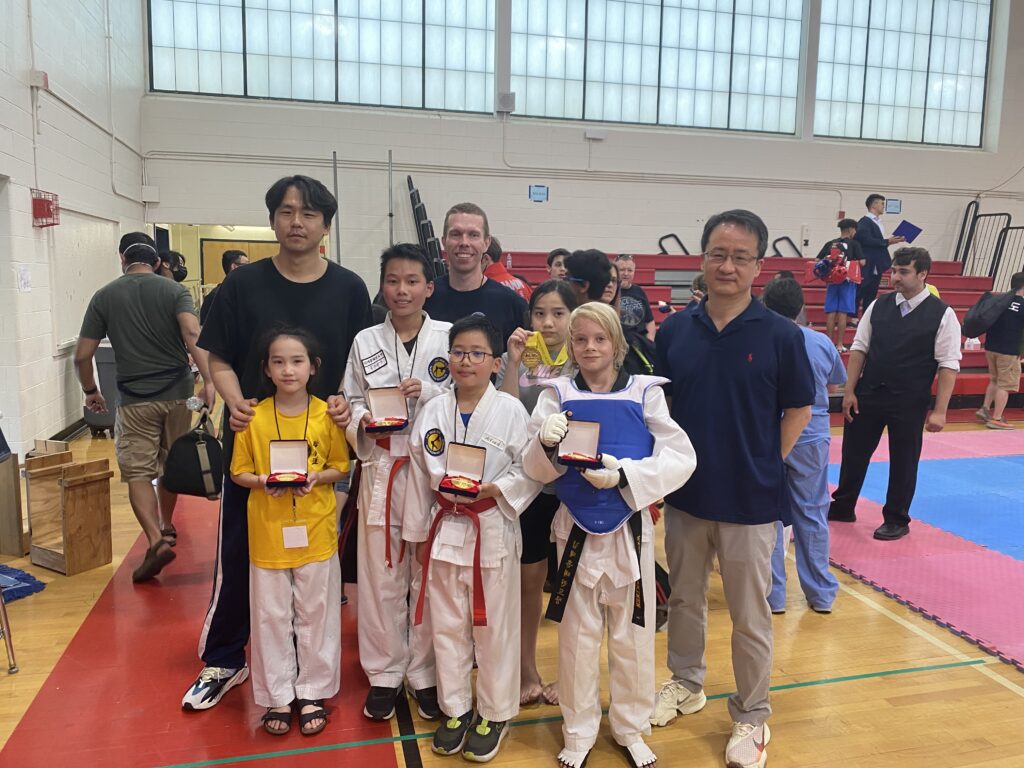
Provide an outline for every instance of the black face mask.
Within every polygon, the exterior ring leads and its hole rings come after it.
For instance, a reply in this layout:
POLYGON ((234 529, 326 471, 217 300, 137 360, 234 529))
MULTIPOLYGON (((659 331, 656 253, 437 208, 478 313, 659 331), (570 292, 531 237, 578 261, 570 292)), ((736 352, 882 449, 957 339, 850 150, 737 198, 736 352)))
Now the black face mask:
POLYGON ((188 272, 186 265, 182 260, 173 257, 169 260, 162 260, 159 266, 159 270, 166 270, 169 274, 168 276, 176 282, 179 283, 183 281, 187 278, 188 272))

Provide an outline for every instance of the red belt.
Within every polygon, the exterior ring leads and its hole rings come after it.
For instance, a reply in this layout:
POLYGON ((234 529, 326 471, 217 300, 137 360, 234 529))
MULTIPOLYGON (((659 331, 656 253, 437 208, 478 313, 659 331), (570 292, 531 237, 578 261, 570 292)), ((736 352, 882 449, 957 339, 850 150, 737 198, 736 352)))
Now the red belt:
MULTIPOLYGON (((409 462, 409 457, 398 457, 394 459, 388 478, 385 503, 385 563, 387 568, 392 568, 390 523, 391 517, 392 491, 395 480, 400 469, 409 462)), ((383 449, 390 451, 390 438, 378 441, 378 445, 383 449)), ((405 551, 405 541, 403 540, 400 548, 398 562, 403 562, 405 551)))
POLYGON ((426 555, 423 563, 421 588, 417 603, 415 615, 415 625, 421 625, 429 571, 430 555, 432 544, 440 524, 445 516, 467 516, 476 528, 476 537, 473 567, 473 626, 487 626, 487 620, 480 559, 481 538, 480 533, 479 514, 498 505, 494 498, 489 498, 469 503, 453 502, 438 492, 436 497, 441 509, 432 523, 426 543, 426 555))

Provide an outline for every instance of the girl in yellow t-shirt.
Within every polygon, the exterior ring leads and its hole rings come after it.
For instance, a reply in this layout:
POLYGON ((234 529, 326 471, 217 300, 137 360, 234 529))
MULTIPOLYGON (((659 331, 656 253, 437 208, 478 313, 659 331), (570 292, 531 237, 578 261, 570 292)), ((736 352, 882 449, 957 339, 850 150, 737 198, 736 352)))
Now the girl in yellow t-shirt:
POLYGON ((264 345, 263 368, 275 394, 259 402, 249 426, 235 437, 231 471, 233 482, 249 489, 248 518, 252 685, 256 703, 267 708, 262 720, 266 732, 280 736, 290 730, 293 706, 298 716, 302 734, 318 734, 328 723, 322 700, 336 695, 340 684, 340 620, 341 574, 337 553, 336 506, 332 485, 347 474, 349 464, 345 435, 328 417, 326 403, 308 392, 319 363, 312 335, 298 328, 272 331, 264 345), (271 446, 274 441, 293 441, 275 447, 307 452, 305 483, 301 477, 303 466, 282 468, 297 471, 272 473, 271 446))

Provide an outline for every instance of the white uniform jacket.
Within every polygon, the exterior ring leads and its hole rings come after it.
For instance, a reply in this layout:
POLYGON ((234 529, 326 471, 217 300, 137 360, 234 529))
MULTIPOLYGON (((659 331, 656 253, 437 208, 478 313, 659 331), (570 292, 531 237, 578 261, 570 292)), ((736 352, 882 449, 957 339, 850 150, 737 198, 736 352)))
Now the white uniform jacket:
MULTIPOLYGON (((627 485, 619 490, 630 509, 641 511, 685 484, 696 468, 695 452, 688 436, 670 416, 663 389, 656 385, 668 381, 655 377, 640 377, 648 380, 643 402, 644 422, 654 439, 652 456, 641 459, 620 458, 622 469, 627 479, 627 485)), ((587 587, 595 588, 602 575, 607 575, 614 587, 624 587, 640 578, 639 565, 629 526, 624 525, 612 533, 604 535, 588 534, 575 578, 587 587)), ((549 387, 541 395, 530 420, 530 439, 523 461, 527 475, 543 483, 551 483, 566 471, 579 471, 557 463, 555 453, 549 454, 540 442, 538 433, 545 417, 562 410, 557 391, 549 387)), ((571 531, 574 521, 563 503, 557 511, 552 528, 555 540, 565 543, 571 531)), ((642 542, 653 542, 653 525, 650 515, 645 512, 642 516, 642 542)), ((612 397, 615 393, 594 393, 594 397, 612 397)))
MULTIPOLYGON (((355 338, 346 368, 344 380, 344 391, 350 404, 352 419, 346 431, 347 437, 362 464, 357 505, 366 525, 381 526, 385 525, 385 503, 390 475, 396 458, 408 455, 408 438, 415 414, 431 399, 451 389, 447 352, 450 323, 431 319, 426 313, 413 352, 408 353, 392 325, 390 311, 385 322, 362 331, 355 338), (407 378, 418 378, 422 384, 421 394, 417 401, 408 401, 410 425, 401 431, 390 433, 390 450, 366 434, 361 424, 362 417, 368 412, 366 393, 369 388, 396 386, 407 378)), ((402 471, 395 477, 392 492, 391 526, 401 526, 407 472, 402 471)))
MULTIPOLYGON (((427 540, 431 524, 440 510, 435 493, 446 473, 447 445, 451 442, 467 443, 487 449, 482 482, 493 482, 501 491, 497 505, 479 514, 482 568, 498 566, 505 557, 521 555, 522 541, 517 518, 540 492, 541 484, 528 477, 523 470, 522 457, 527 444, 528 413, 519 400, 489 386, 477 405, 467 427, 459 414, 454 389, 434 399, 420 409, 410 435, 411 468, 403 516, 403 538, 411 543, 427 540)), ((436 532, 430 558, 463 566, 473 566, 476 537, 475 526, 465 517, 447 515, 436 532)))

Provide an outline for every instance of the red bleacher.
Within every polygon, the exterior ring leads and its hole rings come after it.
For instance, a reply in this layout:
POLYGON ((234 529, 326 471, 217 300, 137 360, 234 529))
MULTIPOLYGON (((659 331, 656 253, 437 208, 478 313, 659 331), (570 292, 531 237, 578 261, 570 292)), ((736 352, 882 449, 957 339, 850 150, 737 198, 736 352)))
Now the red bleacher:
MULTIPOLYGON (((653 306, 655 320, 658 325, 669 315, 658 311, 658 301, 669 302, 673 285, 687 286, 692 276, 665 274, 671 272, 691 272, 695 274, 701 270, 701 255, 632 254, 637 267, 635 282, 644 288, 653 306)), ((983 292, 992 288, 992 278, 962 275, 962 263, 947 261, 934 261, 928 282, 941 292, 942 299, 952 307, 961 321, 983 292)), ((764 284, 781 270, 790 270, 803 286, 809 323, 817 330, 825 331, 824 301, 826 289, 823 283, 808 277, 808 266, 814 260, 795 257, 767 257, 762 263, 761 271, 754 281, 755 292, 759 293, 764 284)), ((987 366, 983 350, 965 351, 953 395, 983 396, 988 383, 987 366)), ((527 279, 535 285, 547 278, 547 252, 514 252, 506 255, 511 257, 511 271, 527 279)), ((856 330, 848 326, 843 341, 846 347, 852 343, 856 330)), ((882 277, 881 292, 888 290, 889 276, 888 272, 882 277)), ((849 353, 843 355, 845 362, 849 353)))

